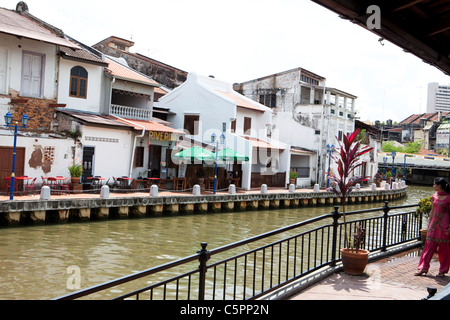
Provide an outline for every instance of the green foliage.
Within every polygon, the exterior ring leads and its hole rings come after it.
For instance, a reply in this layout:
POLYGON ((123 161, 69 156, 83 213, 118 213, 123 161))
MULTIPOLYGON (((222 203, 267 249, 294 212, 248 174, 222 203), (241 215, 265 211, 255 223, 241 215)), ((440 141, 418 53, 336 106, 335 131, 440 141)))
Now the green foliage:
POLYGON ((291 170, 289 176, 290 179, 296 179, 298 175, 297 171, 295 171, 291 170))
POLYGON ((387 153, 392 151, 399 152, 403 153, 416 154, 420 151, 422 147, 422 143, 421 141, 413 142, 409 142, 407 143, 403 146, 395 146, 393 141, 387 141, 382 143, 382 151, 387 153))
POLYGON ((416 211, 417 214, 421 214, 426 218, 428 219, 432 208, 432 196, 430 196, 425 198, 424 198, 419 201, 419 206, 416 211))
POLYGON ((83 170, 83 168, 81 164, 76 164, 75 161, 69 166, 68 165, 68 169, 71 177, 81 177, 83 170))

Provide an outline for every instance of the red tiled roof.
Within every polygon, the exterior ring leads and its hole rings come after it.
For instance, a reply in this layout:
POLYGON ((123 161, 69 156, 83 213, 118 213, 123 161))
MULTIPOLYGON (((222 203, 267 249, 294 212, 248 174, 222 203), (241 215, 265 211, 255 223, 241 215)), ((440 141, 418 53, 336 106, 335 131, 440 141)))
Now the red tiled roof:
POLYGON ((230 92, 226 92, 218 90, 214 90, 221 94, 235 101, 237 106, 240 107, 257 111, 262 112, 264 113, 265 111, 262 107, 258 106, 256 102, 254 103, 247 101, 238 96, 238 93, 234 94, 230 92))
MULTIPOLYGON (((435 113, 430 113, 414 114, 405 119, 398 124, 418 124, 420 123, 420 119, 426 119, 430 121, 438 121, 439 113, 437 112, 433 112, 435 113)), ((450 112, 441 112, 441 116, 444 117, 450 115, 450 112)))
POLYGON ((117 118, 117 120, 127 124, 132 124, 134 125, 134 129, 139 130, 143 127, 148 131, 166 132, 171 133, 180 134, 184 134, 184 132, 167 126, 160 123, 154 121, 140 120, 130 119, 126 119, 122 120, 117 118))
POLYGON ((123 65, 108 58, 105 58, 106 62, 109 63, 108 69, 111 71, 111 74, 117 77, 127 79, 138 82, 146 84, 155 86, 159 86, 159 84, 155 81, 130 68, 123 65))

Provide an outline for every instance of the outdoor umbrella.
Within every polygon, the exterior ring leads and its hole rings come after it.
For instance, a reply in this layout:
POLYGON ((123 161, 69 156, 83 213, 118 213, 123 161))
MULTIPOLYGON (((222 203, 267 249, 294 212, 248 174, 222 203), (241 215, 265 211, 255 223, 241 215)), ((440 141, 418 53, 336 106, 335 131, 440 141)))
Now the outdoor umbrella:
POLYGON ((234 160, 243 161, 248 161, 249 159, 248 157, 241 154, 229 148, 225 148, 225 149, 219 151, 218 154, 218 159, 222 160, 231 161, 236 161, 234 160))
POLYGON ((195 146, 181 151, 175 154, 173 157, 177 159, 195 161, 193 160, 210 161, 214 161, 215 159, 215 154, 198 146, 195 146))

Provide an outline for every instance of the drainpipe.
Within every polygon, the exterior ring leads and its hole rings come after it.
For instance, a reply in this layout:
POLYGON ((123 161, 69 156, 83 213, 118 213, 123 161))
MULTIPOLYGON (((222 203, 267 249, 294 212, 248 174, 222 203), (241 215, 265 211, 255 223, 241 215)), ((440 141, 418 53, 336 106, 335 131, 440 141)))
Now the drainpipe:
POLYGON ((129 172, 128 176, 131 177, 132 175, 132 169, 134 161, 135 150, 138 138, 143 138, 146 130, 145 127, 141 126, 140 125, 127 120, 122 118, 115 115, 111 115, 117 118, 134 126, 138 126, 142 128, 142 132, 141 134, 134 137, 131 159, 129 168, 129 172))

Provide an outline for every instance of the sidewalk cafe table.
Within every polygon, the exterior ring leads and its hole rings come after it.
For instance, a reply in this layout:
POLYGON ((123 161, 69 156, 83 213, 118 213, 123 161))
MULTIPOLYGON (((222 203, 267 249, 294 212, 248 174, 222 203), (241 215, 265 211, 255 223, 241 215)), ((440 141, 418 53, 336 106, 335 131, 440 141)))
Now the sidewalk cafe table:
POLYGON ((100 188, 102 186, 102 182, 103 180, 104 182, 105 178, 97 176, 93 176, 95 177, 87 177, 88 180, 91 180, 91 188, 93 189, 100 188))
POLYGON ((20 181, 21 181, 23 185, 22 186, 22 191, 25 191, 27 189, 28 185, 33 178, 32 177, 24 176, 19 176, 14 179, 20 181))
POLYGON ((129 184, 133 179, 134 178, 123 177, 119 177, 114 179, 117 180, 119 184, 119 188, 129 188, 129 184))

